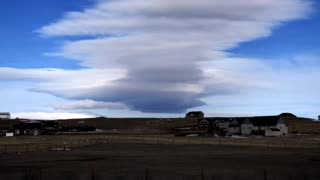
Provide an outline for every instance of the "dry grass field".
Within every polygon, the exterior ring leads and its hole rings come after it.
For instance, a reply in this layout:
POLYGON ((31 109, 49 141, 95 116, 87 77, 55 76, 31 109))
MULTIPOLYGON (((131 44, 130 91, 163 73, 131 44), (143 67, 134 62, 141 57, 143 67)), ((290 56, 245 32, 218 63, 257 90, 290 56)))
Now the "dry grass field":
POLYGON ((111 143, 109 144, 101 144, 91 145, 74 150, 68 151, 56 151, 2 154, 0 157, 0 179, 11 180, 38 180, 42 179, 47 180, 139 180, 245 180, 317 180, 320 176, 320 158, 319 149, 311 148, 285 148, 241 146, 213 145, 163 144, 123 143, 111 143))
POLYGON ((68 149, 77 149, 88 145, 105 144, 143 144, 174 145, 222 145, 240 146, 249 147, 262 147, 269 148, 273 147, 290 149, 295 148, 303 148, 308 149, 312 148, 320 150, 320 135, 292 135, 285 137, 261 137, 263 136, 248 137, 176 137, 172 135, 160 134, 128 134, 124 133, 122 134, 103 134, 81 135, 62 135, 40 136, 31 136, 9 137, 0 137, 0 153, 22 153, 29 152, 50 151, 57 148, 68 149))

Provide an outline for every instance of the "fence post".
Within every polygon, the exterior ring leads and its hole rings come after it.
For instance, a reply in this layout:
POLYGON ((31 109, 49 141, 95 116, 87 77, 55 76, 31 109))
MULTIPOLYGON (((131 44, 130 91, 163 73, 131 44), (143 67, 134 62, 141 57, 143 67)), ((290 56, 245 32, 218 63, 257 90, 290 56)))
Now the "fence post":
POLYGON ((149 172, 148 168, 146 168, 145 175, 145 180, 149 180, 149 172))
POLYGON ((95 180, 95 172, 94 168, 92 168, 91 173, 91 180, 95 180))
POLYGON ((205 180, 204 173, 204 169, 202 167, 201 169, 201 180, 205 180))
POLYGON ((42 169, 39 169, 39 180, 42 180, 42 169))

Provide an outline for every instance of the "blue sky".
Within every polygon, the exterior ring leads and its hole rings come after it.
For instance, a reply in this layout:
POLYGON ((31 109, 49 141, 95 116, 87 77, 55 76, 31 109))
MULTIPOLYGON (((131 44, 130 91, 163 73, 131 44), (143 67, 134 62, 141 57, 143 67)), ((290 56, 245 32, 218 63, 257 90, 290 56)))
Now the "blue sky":
POLYGON ((141 0, 122 0, 110 1, 106 0, 52 1, 29 0, 27 4, 17 0, 1 0, 0 20, 2 24, 0 31, 0 93, 5 95, 0 106, 0 111, 10 111, 17 117, 57 119, 62 118, 102 116, 115 117, 183 117, 185 112, 192 110, 202 110, 209 116, 236 116, 280 114, 282 112, 291 112, 300 116, 315 118, 319 113, 320 86, 316 83, 320 75, 319 44, 320 39, 317 35, 320 29, 320 3, 312 0, 298 0, 268 1, 260 0, 250 3, 244 0, 235 1, 207 0, 194 1, 184 0, 173 2, 166 0, 152 0, 148 2, 141 0))
POLYGON ((314 6, 314 11, 312 15, 307 19, 298 20, 293 22, 285 23, 279 27, 273 30, 272 36, 267 37, 256 40, 243 43, 238 47, 230 50, 230 52, 235 54, 236 56, 266 58, 273 58, 286 57, 298 54, 318 54, 320 51, 319 43, 320 41, 320 37, 315 34, 320 31, 320 12, 316 10, 320 7, 319 1, 314 6))
POLYGON ((67 11, 73 11, 80 10, 92 3, 86 0, 80 0, 75 3, 70 1, 61 1, 48 0, 44 1, 38 0, 33 0, 28 3, 17 0, 2 0, 0 4, 2 8, 0 12, 0 20, 2 23, 2 28, 0 29, 1 39, 0 45, 1 51, 1 59, 0 66, 6 67, 27 68, 79 68, 80 66, 76 62, 60 58, 56 58, 44 56, 44 53, 56 49, 58 44, 60 43, 59 40, 50 39, 41 37, 34 31, 45 24, 56 20, 60 17, 67 11), (20 53, 16 53, 18 49, 20 53))

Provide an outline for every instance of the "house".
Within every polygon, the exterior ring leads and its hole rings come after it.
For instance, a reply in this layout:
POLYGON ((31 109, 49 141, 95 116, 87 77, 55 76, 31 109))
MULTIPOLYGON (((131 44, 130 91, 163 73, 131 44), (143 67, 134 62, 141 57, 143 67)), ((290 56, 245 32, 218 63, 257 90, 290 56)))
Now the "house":
POLYGON ((11 119, 11 114, 8 112, 0 112, 0 119, 11 119))
POLYGON ((13 133, 15 136, 24 135, 34 135, 34 136, 42 134, 48 134, 48 133, 57 131, 60 127, 57 122, 51 121, 28 121, 24 122, 20 122, 19 124, 13 126, 13 128, 8 131, 13 133))
POLYGON ((204 113, 201 111, 190 111, 192 112, 188 112, 186 115, 186 118, 192 118, 193 119, 194 118, 199 119, 203 119, 204 117, 204 113))
POLYGON ((260 116, 248 118, 245 120, 241 126, 241 134, 244 135, 254 135, 275 136, 284 136, 288 135, 288 128, 286 120, 281 116, 277 116, 260 116))
POLYGON ((287 124, 285 120, 282 116, 278 115, 280 116, 260 116, 247 118, 242 124, 241 127, 241 134, 244 135, 256 135, 275 136, 286 136, 288 133, 288 129, 287 124))
POLYGON ((210 118, 204 118, 212 124, 214 130, 215 129, 217 131, 224 131, 226 135, 227 134, 231 134, 229 135, 236 134, 241 134, 241 125, 245 119, 245 118, 224 117, 223 117, 214 117, 210 118))
MULTIPOLYGON (((209 122, 208 124, 212 125, 212 129, 217 135, 221 134, 221 132, 226 132, 223 134, 230 135, 252 135, 275 136, 284 136, 288 135, 288 128, 286 120, 289 114, 281 115, 275 116, 266 116, 244 117, 217 117, 205 118, 205 120, 209 122)), ((199 121, 199 125, 201 125, 200 122, 203 123, 204 121, 199 121)), ((209 130, 208 133, 209 135, 209 130)))

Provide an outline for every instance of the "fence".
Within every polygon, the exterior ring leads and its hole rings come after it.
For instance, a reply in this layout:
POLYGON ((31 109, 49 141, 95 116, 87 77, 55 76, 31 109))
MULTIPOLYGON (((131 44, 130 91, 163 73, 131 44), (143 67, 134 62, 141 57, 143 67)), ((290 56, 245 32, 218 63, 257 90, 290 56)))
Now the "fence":
POLYGON ((221 175, 221 173, 216 175, 211 174, 207 175, 207 173, 203 168, 199 168, 198 174, 192 175, 173 175, 163 174, 161 175, 153 173, 152 168, 147 168, 143 171, 142 169, 139 176, 138 173, 131 175, 126 174, 122 175, 117 175, 113 176, 107 175, 102 172, 93 168, 87 170, 84 174, 72 173, 66 173, 53 176, 46 174, 46 172, 41 169, 26 169, 24 173, 20 175, 19 179, 24 180, 52 180, 57 178, 60 180, 231 180, 229 179, 236 180, 289 180, 317 180, 317 177, 309 176, 305 174, 283 175, 274 174, 266 169, 263 169, 250 174, 245 175, 233 174, 225 174, 221 175))

